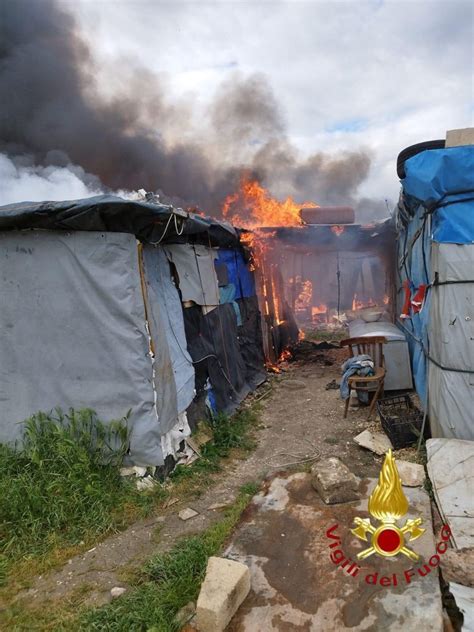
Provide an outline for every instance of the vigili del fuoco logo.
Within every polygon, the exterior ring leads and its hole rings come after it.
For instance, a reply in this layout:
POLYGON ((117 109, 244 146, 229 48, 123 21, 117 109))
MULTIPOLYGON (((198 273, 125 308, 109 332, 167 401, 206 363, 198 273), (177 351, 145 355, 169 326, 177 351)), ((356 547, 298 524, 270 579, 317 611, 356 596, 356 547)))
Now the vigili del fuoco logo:
MULTIPOLYGON (((408 513, 409 503, 403 491, 400 478, 392 451, 386 453, 377 485, 369 497, 368 510, 375 524, 368 518, 356 517, 351 532, 359 539, 367 543, 367 547, 358 553, 356 559, 363 560, 374 554, 384 558, 402 555, 417 563, 421 557, 410 546, 412 542, 423 536, 426 530, 421 527, 422 518, 407 519, 401 524, 403 517, 408 513)), ((342 541, 336 531, 340 525, 336 524, 327 529, 326 536, 332 541, 329 545, 331 561, 342 569, 350 576, 355 578, 362 569, 359 564, 348 557, 341 547, 342 541)), ((442 525, 441 538, 436 547, 436 553, 430 557, 427 563, 421 564, 416 568, 412 567, 404 571, 402 581, 408 584, 416 574, 423 578, 439 565, 440 557, 447 549, 451 533, 449 525, 442 525)), ((394 572, 391 576, 381 577, 376 573, 367 573, 364 580, 369 584, 379 584, 383 586, 397 586, 400 580, 394 572)))
POLYGON ((390 449, 385 457, 378 483, 369 498, 368 507, 369 512, 373 518, 381 523, 379 526, 374 527, 369 519, 363 519, 356 517, 354 521, 357 526, 350 531, 360 539, 368 542, 369 533, 371 546, 358 553, 357 558, 363 560, 374 553, 386 557, 392 557, 402 553, 416 562, 419 558, 418 554, 408 547, 404 542, 411 542, 423 535, 425 529, 420 528, 422 518, 407 519, 402 527, 398 527, 396 523, 408 512, 408 500, 404 494, 395 461, 390 449))

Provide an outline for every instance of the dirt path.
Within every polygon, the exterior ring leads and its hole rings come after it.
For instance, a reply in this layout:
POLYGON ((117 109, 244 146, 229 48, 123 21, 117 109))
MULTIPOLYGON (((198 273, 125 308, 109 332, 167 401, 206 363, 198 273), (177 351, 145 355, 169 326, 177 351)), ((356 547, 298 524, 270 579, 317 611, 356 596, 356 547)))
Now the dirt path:
POLYGON ((124 531, 106 539, 89 551, 72 559, 63 567, 35 579, 28 590, 22 592, 16 597, 36 607, 48 600, 64 599, 80 592, 84 594, 84 604, 97 605, 110 601, 110 589, 115 586, 127 586, 126 577, 130 570, 142 566, 144 561, 157 552, 168 550, 180 537, 201 531, 220 518, 220 510, 210 508, 217 504, 231 504, 243 483, 259 480, 300 459, 301 454, 314 455, 317 451, 321 456, 336 455, 346 462, 357 476, 376 476, 381 460, 357 446, 351 439, 368 425, 365 420, 368 409, 357 410, 351 409, 347 419, 343 420, 343 405, 337 390, 325 390, 326 385, 333 379, 339 380, 340 350, 329 350, 306 361, 291 363, 274 384, 273 392, 264 401, 261 428, 257 434, 258 447, 247 459, 230 461, 197 499, 176 502, 165 513, 134 524, 124 531), (188 505, 200 514, 185 522, 178 518, 178 512, 188 505))

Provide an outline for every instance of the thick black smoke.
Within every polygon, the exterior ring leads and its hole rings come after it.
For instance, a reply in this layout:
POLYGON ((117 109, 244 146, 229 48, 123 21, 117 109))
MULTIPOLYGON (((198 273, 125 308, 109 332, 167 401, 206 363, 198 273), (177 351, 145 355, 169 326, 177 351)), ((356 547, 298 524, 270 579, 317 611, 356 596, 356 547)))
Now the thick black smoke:
POLYGON ((298 201, 314 199, 320 203, 356 203, 357 188, 368 175, 371 160, 365 152, 348 153, 333 157, 321 153, 302 159, 287 139, 283 117, 265 78, 259 75, 248 77, 234 76, 220 87, 209 110, 209 125, 195 143, 171 139, 169 131, 180 114, 180 105, 168 102, 156 78, 147 71, 121 63, 117 71, 128 78, 126 92, 120 92, 108 101, 98 93, 93 56, 81 37, 74 19, 53 0, 0 0, 0 152, 12 157, 27 156, 38 165, 64 167, 72 162, 100 179, 105 186, 114 189, 133 189, 160 190, 167 196, 202 208, 211 213, 218 213, 223 199, 237 187, 242 170, 250 171, 277 196, 293 195, 298 201))

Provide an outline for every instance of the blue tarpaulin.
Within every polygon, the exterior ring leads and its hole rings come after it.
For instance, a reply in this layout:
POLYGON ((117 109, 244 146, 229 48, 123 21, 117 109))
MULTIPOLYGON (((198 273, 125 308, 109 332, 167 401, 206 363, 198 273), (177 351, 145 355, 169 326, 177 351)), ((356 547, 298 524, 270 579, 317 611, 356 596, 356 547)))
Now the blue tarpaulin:
POLYGON ((225 263, 228 271, 228 282, 235 285, 236 291, 235 299, 248 298, 256 294, 253 275, 249 269, 248 264, 245 260, 241 252, 237 250, 219 248, 218 253, 217 263, 225 263))
POLYGON ((404 193, 412 197, 429 210, 434 209, 432 227, 432 238, 435 242, 466 244, 474 242, 474 146, 462 146, 422 152, 407 160, 405 164, 406 177, 402 181, 404 193))
POLYGON ((474 146, 462 146, 421 152, 405 162, 406 177, 401 181, 403 187, 397 211, 398 314, 401 314, 404 300, 404 282, 409 284, 411 301, 422 285, 428 286, 420 312, 412 304, 407 318, 400 318, 398 324, 407 335, 416 390, 424 408, 427 401, 433 436, 447 436, 461 438, 473 438, 472 423, 468 420, 473 413, 466 404, 472 397, 472 366, 467 349, 470 345, 468 326, 472 321, 472 283, 474 276, 472 262, 474 238, 474 146))

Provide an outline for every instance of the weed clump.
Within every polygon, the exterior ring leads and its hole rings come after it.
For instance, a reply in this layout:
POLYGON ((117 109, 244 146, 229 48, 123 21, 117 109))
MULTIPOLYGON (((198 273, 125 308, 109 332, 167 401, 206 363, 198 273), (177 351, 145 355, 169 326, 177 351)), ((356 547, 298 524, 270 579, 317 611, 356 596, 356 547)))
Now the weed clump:
POLYGON ((44 554, 56 546, 78 544, 85 536, 107 532, 116 526, 117 508, 123 505, 129 495, 130 485, 120 477, 119 466, 128 447, 128 432, 126 418, 106 425, 100 422, 94 412, 88 409, 76 411, 72 409, 66 414, 58 409, 53 414, 37 413, 25 422, 22 445, 15 448, 0 444, 0 578, 5 579, 9 561, 28 556, 44 554))

